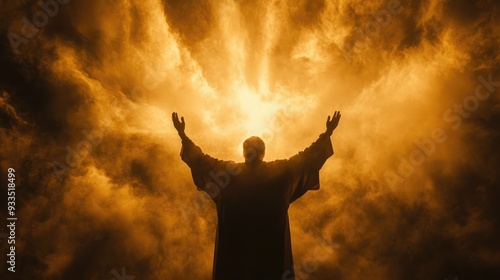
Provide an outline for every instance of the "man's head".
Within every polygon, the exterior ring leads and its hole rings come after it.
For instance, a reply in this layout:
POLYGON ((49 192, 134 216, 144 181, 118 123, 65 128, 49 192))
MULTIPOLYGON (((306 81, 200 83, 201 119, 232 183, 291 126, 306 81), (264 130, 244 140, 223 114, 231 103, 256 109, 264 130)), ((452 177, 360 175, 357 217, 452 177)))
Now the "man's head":
POLYGON ((243 154, 245 158, 245 162, 250 163, 262 162, 265 154, 265 145, 264 141, 260 138, 255 136, 253 136, 244 141, 243 146, 243 154))

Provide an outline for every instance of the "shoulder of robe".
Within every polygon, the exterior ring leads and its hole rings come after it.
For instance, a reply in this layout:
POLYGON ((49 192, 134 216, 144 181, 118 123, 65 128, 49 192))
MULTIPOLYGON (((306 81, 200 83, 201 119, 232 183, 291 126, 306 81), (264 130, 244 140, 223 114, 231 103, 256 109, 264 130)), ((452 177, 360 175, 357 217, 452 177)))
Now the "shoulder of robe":
POLYGON ((268 169, 272 169, 276 171, 284 170, 290 168, 291 166, 290 160, 286 159, 277 159, 279 160, 275 160, 268 162, 266 162, 266 168, 268 169))

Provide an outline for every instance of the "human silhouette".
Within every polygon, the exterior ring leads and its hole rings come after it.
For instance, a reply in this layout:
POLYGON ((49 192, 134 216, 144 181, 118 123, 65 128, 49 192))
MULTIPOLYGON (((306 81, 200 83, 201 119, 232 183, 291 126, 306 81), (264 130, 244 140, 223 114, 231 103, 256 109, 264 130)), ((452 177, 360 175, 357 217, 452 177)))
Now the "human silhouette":
POLYGON ((335 111, 333 117, 328 116, 326 123, 326 131, 309 147, 288 159, 268 162, 263 160, 265 153, 265 143, 259 137, 251 137, 243 143, 243 155, 246 161, 242 163, 219 160, 206 154, 186 136, 184 118, 179 119, 177 113, 172 114, 173 123, 182 141, 181 159, 190 167, 194 182, 198 189, 207 192, 216 205, 218 221, 213 268, 213 280, 230 279, 294 279, 294 275, 288 214, 289 205, 309 190, 319 190, 319 171, 327 159, 334 154, 330 137, 337 126, 341 116, 340 112, 335 111))

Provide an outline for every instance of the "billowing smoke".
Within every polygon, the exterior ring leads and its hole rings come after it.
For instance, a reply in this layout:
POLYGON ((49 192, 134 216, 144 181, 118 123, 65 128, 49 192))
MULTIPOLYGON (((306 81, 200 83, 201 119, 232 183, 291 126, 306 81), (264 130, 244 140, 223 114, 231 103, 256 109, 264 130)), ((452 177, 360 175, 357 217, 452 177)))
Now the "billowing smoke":
MULTIPOLYGON (((11 279, 123 279, 125 274, 140 279, 211 279, 216 217, 209 197, 195 190, 188 167, 179 159, 180 141, 171 123, 170 114, 174 110, 186 118, 188 136, 213 157, 242 161, 241 143, 249 136, 258 135, 266 141, 266 160, 286 158, 308 146, 325 128, 326 116, 341 109, 343 119, 332 137, 335 154, 321 170, 321 190, 309 193, 289 208, 295 265, 299 279, 497 279, 500 275, 500 185, 498 169, 500 165, 500 59, 498 49, 500 43, 499 6, 496 1, 396 1, 321 0, 281 1, 163 1, 153 0, 135 1, 20 0, 1 2, 0 159, 3 186, 8 168, 16 169, 16 274, 1 269, 11 279)), ((1 238, 2 255, 6 258, 9 245, 1 238)), ((6 202, 6 187, 0 197, 6 202)))

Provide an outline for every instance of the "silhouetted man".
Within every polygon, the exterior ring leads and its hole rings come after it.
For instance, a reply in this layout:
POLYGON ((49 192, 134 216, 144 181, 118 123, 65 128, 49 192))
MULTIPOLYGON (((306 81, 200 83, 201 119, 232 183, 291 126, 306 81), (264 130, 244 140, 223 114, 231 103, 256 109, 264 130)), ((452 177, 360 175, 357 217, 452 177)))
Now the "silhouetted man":
POLYGON ((198 189, 208 193, 216 205, 218 220, 213 271, 213 280, 226 279, 294 279, 289 222, 287 211, 290 204, 309 190, 319 190, 319 172, 325 161, 334 154, 330 138, 342 115, 336 111, 332 118, 328 117, 326 124, 326 131, 319 136, 318 140, 305 150, 286 160, 277 160, 270 162, 263 161, 265 153, 265 144, 259 137, 252 137, 246 140, 243 145, 244 163, 218 160, 206 154, 186 136, 184 119, 179 120, 177 113, 172 114, 173 123, 182 140, 181 158, 190 168, 194 182, 198 189))

